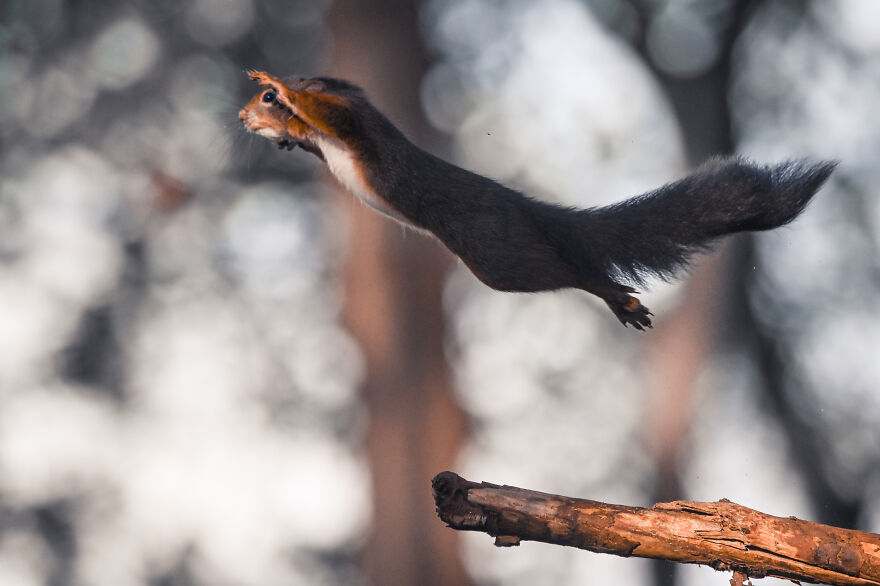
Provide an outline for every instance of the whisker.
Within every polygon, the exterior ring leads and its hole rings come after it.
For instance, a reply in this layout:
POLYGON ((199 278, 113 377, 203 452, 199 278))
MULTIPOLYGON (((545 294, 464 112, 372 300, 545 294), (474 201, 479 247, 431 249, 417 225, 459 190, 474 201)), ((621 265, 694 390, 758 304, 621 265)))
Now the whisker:
POLYGON ((251 159, 253 151, 254 139, 254 135, 250 133, 248 135, 248 154, 246 160, 247 163, 246 168, 246 177, 247 183, 252 183, 251 170, 251 159))

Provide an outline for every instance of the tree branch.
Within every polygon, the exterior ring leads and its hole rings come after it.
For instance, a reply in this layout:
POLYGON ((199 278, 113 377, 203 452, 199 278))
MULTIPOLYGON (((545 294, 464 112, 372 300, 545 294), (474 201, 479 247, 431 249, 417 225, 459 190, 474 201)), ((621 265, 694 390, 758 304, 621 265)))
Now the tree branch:
POLYGON ((496 546, 511 546, 525 540, 577 547, 595 552, 669 560, 674 562, 704 564, 721 571, 732 571, 741 576, 761 577, 770 576, 836 585, 880 585, 880 535, 833 527, 796 519, 774 517, 725 500, 710 503, 679 501, 657 504, 650 508, 631 507, 554 495, 507 486, 470 482, 451 472, 442 472, 431 481, 439 517, 454 529, 486 532, 496 538, 496 546))

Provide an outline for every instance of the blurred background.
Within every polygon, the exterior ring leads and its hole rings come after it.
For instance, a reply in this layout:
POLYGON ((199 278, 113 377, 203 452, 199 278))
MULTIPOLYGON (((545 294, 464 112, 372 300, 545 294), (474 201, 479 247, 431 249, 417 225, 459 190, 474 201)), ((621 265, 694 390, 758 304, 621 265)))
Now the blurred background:
POLYGON ((0 13, 0 583, 5 586, 375 584, 726 584, 729 577, 712 571, 535 544, 497 550, 488 536, 447 530, 434 514, 429 479, 450 468, 470 479, 632 505, 675 499, 714 500, 724 497, 765 512, 880 532, 880 262, 880 164, 880 32, 880 4, 872 0, 421 0, 4 0, 0 13), (621 327, 601 302, 578 291, 516 296, 487 289, 435 242, 385 220, 341 192, 314 156, 281 150, 242 129, 235 113, 256 90, 243 71, 249 67, 283 75, 336 75, 355 81, 418 145, 543 199, 582 206, 610 203, 679 177, 713 154, 737 152, 761 161, 836 158, 843 164, 798 222, 769 234, 737 236, 697 262, 686 280, 657 284, 642 299, 657 314, 655 330, 642 334, 621 327))

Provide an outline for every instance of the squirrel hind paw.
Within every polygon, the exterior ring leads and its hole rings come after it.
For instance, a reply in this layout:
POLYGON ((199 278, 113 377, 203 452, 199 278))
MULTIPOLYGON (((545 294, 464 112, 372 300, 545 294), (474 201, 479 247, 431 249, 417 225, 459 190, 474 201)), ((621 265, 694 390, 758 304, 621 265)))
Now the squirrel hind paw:
POLYGON ((646 307, 640 303, 638 299, 629 295, 622 295, 613 299, 605 299, 606 303, 621 323, 626 327, 632 324, 634 328, 640 331, 653 327, 651 316, 653 316, 652 312, 646 307))

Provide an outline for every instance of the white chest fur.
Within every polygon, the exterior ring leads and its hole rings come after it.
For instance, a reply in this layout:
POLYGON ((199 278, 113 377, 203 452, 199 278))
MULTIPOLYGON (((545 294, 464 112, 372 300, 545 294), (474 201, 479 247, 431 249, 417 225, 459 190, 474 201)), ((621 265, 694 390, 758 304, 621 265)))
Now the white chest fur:
POLYGON ((315 142, 323 154, 329 169, 337 179, 352 193, 365 204, 379 212, 403 223, 408 224, 405 218, 386 204, 365 181, 355 160, 354 156, 341 141, 333 139, 320 137, 315 142))

